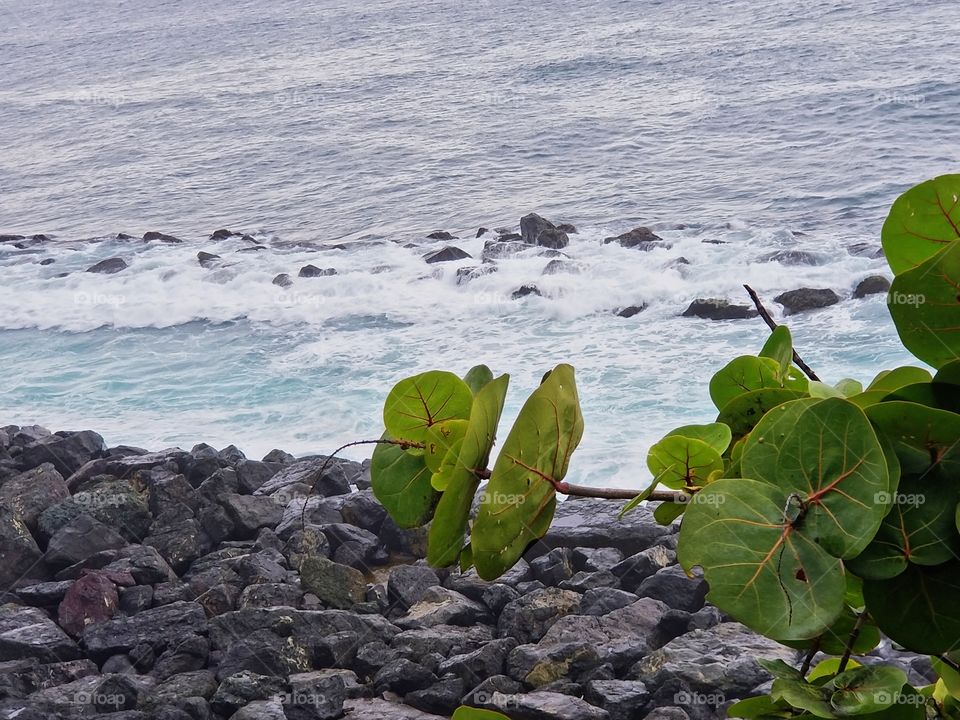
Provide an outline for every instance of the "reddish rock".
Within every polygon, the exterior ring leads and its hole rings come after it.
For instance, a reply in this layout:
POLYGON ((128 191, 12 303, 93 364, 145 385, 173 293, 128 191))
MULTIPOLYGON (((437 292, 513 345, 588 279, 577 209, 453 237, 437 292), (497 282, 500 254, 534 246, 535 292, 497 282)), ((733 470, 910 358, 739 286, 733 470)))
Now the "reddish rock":
POLYGON ((71 636, 78 637, 88 625, 111 619, 118 610, 119 600, 116 587, 109 577, 101 573, 89 573, 77 580, 67 592, 58 609, 58 624, 71 636))

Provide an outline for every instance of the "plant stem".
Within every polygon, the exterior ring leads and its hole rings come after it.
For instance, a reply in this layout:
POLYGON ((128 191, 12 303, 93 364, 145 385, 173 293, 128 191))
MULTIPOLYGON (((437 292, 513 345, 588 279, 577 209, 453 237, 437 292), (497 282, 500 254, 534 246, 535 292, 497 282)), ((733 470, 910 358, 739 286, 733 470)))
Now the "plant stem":
MULTIPOLYGON (((743 286, 751 298, 759 314, 772 331, 776 328, 777 324, 761 302, 756 292, 748 285, 744 284, 743 286)), ((793 361, 807 376, 810 380, 819 381, 820 379, 812 369, 806 364, 794 348, 793 353, 793 361)))
POLYGON ((942 654, 937 656, 938 659, 956 672, 960 672, 960 664, 946 656, 946 654, 942 654))
POLYGON ((817 638, 805 657, 800 670, 801 675, 805 677, 809 671, 813 660, 819 650, 820 644, 820 639, 817 638))
MULTIPOLYGON (((627 500, 632 499, 638 495, 640 491, 631 489, 609 488, 603 488, 575 485, 564 482, 557 484, 557 490, 564 494, 572 496, 627 500)), ((691 496, 679 491, 654 491, 648 499, 654 501, 679 502, 688 502, 691 496)))
POLYGON ((860 633, 868 613, 864 611, 858 615, 856 622, 847 642, 845 650, 838 667, 837 674, 841 673, 845 671, 851 657, 854 645, 860 633))

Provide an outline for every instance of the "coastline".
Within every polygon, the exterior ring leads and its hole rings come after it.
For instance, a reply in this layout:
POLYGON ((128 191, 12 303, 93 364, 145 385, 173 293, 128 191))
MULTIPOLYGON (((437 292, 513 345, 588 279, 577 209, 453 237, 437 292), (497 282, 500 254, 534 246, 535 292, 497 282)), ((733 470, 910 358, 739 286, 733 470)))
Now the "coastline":
MULTIPOLYGON (((275 449, 260 460, 248 459, 235 445, 219 450, 206 445, 152 452, 127 446, 107 447, 95 431, 52 433, 38 426, 6 426, 0 437, 0 719, 105 717, 117 720, 204 718, 347 719, 448 717, 460 703, 497 710, 513 718, 704 720, 720 716, 732 701, 763 692, 770 678, 756 658, 796 660, 796 653, 756 635, 706 603, 704 581, 687 577, 676 563, 676 526, 660 527, 645 506, 617 521, 621 503, 574 497, 559 505, 550 533, 498 582, 483 582, 473 573, 428 568, 423 560, 425 532, 397 528, 371 493, 366 463, 334 459, 317 479, 325 457, 299 458, 275 449)), ((930 675, 929 659, 893 652, 886 641, 875 653, 876 660, 898 658, 914 683, 930 675)))

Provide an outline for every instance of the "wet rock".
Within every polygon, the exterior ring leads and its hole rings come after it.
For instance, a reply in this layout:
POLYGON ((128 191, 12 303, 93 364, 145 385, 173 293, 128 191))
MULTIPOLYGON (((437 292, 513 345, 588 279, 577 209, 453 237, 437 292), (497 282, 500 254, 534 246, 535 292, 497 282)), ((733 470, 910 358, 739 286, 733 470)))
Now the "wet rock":
POLYGON ((530 244, 513 240, 506 240, 501 237, 496 239, 485 242, 481 255, 482 262, 486 265, 491 265, 497 260, 515 256, 526 251, 534 250, 537 246, 530 244))
POLYGON ((325 277, 332 276, 338 274, 335 268, 319 268, 311 264, 308 264, 299 270, 298 277, 304 278, 325 277))
POLYGON ((569 240, 567 233, 558 228, 547 228, 540 231, 536 238, 536 245, 558 250, 568 246, 569 240))
POLYGON ((482 707, 499 712, 508 713, 511 720, 609 720, 610 716, 607 711, 589 704, 581 698, 554 692, 536 692, 527 694, 507 695, 495 691, 482 707))
POLYGON ((406 614, 395 622, 402 628, 419 628, 440 625, 450 625, 469 626, 479 623, 489 622, 490 618, 486 607, 455 591, 439 586, 435 586, 427 589, 420 600, 410 608, 406 614))
POLYGON ((659 545, 655 545, 625 559, 613 567, 611 571, 620 579, 620 588, 635 593, 644 581, 661 570, 676 562, 676 556, 674 552, 659 545))
POLYGON ((586 616, 598 616, 605 615, 615 610, 631 605, 638 600, 638 596, 633 593, 610 587, 601 587, 587 590, 583 595, 580 612, 586 616))
POLYGON ((834 305, 840 301, 839 297, 832 289, 821 289, 801 288, 796 290, 788 291, 775 297, 774 301, 784 306, 784 315, 790 315, 834 305))
POLYGON ((88 625, 108 620, 119 610, 119 598, 116 586, 105 574, 94 572, 83 576, 73 583, 58 608, 58 623, 62 629, 74 637, 79 637, 88 625))
POLYGON ((128 544, 126 540, 113 530, 85 514, 81 514, 69 522, 54 534, 48 544, 44 559, 51 568, 64 568, 84 560, 97 553, 107 550, 124 548, 128 544))
POLYGON ((570 261, 557 258, 550 260, 544 268, 542 272, 543 276, 562 274, 580 274, 580 266, 570 261))
POLYGON ((217 241, 227 239, 235 235, 240 234, 224 228, 222 228, 214 231, 210 236, 210 240, 217 241))
POLYGON ((438 680, 433 673, 416 663, 404 658, 397 658, 383 665, 373 678, 373 685, 378 693, 390 691, 401 695, 431 686, 438 680))
POLYGON ((360 474, 360 464, 349 461, 328 460, 324 455, 295 461, 287 465, 255 491, 255 495, 269 495, 294 485, 302 484, 314 489, 312 495, 323 497, 350 493, 350 482, 353 477, 360 474))
POLYGON ((642 250, 650 250, 657 246, 657 243, 661 243, 663 239, 655 234, 647 227, 640 226, 615 237, 609 237, 604 239, 604 244, 617 243, 626 248, 636 248, 642 250))
POLYGON ((34 657, 42 663, 54 663, 81 658, 80 650, 74 641, 65 633, 40 609, 3 604, 0 608, 0 661, 20 660, 34 657))
POLYGON ((566 232, 558 228, 550 221, 533 212, 521 218, 520 223, 521 235, 523 242, 532 245, 540 245, 556 249, 566 247, 569 242, 566 232))
POLYGON ((66 479, 91 459, 100 457, 106 448, 103 438, 93 431, 80 431, 62 435, 58 434, 44 437, 25 447, 23 451, 16 459, 20 468, 24 470, 35 468, 45 463, 52 463, 54 468, 66 479))
POLYGON ((530 296, 535 296, 539 297, 542 296, 542 292, 538 289, 536 285, 523 285, 511 294, 511 299, 515 300, 530 296))
POLYGON ((0 588, 10 588, 21 581, 28 585, 30 580, 42 580, 48 577, 48 570, 43 561, 43 555, 26 525, 17 512, 0 500, 0 588))
POLYGON ((15 510, 30 531, 36 531, 40 514, 48 507, 69 496, 69 491, 62 475, 57 471, 52 463, 44 464, 8 479, 0 487, 0 502, 15 510))
POLYGON ((139 613, 131 617, 116 617, 111 620, 87 626, 82 635, 82 643, 93 660, 103 660, 111 655, 130 651, 139 644, 144 643, 157 650, 161 650, 189 636, 205 632, 207 628, 207 618, 201 606, 193 602, 179 601, 139 613))
POLYGON ((568 234, 578 234, 578 230, 573 224, 567 223, 559 223, 556 228, 568 234))
POLYGON ((647 308, 646 303, 639 305, 633 305, 617 310, 615 315, 625 318, 631 318, 638 314, 647 308))
POLYGON ((271 280, 272 284, 283 288, 287 288, 292 286, 295 283, 288 273, 280 273, 271 280))
POLYGON ((555 547, 610 547, 630 555, 654 545, 671 531, 655 522, 650 508, 640 507, 623 517, 618 519, 620 507, 617 503, 595 498, 571 497, 562 503, 558 503, 553 522, 547 534, 528 553, 528 560, 531 553, 545 552, 555 547))
POLYGON ((642 711, 648 703, 650 694, 645 685, 639 681, 619 680, 594 680, 587 684, 584 699, 608 712, 611 720, 631 720, 642 715, 642 711))
POLYGON ((499 616, 497 627, 498 636, 515 638, 520 644, 538 642, 554 623, 564 616, 579 613, 581 597, 577 592, 553 588, 544 588, 525 595, 507 604, 499 616))
POLYGON ((431 587, 440 585, 440 581, 434 570, 426 566, 406 565, 400 565, 391 569, 387 585, 388 602, 406 610, 420 601, 431 587))
POLYGON ((742 319, 756 317, 758 312, 750 306, 734 304, 725 299, 710 298, 708 299, 697 299, 692 302, 683 313, 682 317, 694 317, 715 320, 742 319))
POLYGON ((377 698, 359 698, 345 700, 344 707, 345 714, 343 720, 383 720, 387 717, 391 720, 443 720, 443 716, 427 713, 402 704, 377 698))
POLYGON ((891 285, 890 281, 886 277, 879 275, 872 275, 859 282, 853 293, 853 299, 860 299, 869 295, 885 293, 890 289, 891 285))
POLYGON ((847 248, 848 253, 854 256, 877 259, 885 257, 882 247, 869 242, 860 242, 849 245, 847 248))
POLYGON ((449 241, 457 239, 457 237, 446 231, 435 231, 426 236, 428 239, 449 241))
POLYGON ((221 258, 219 255, 203 251, 199 251, 197 254, 198 261, 201 267, 208 269, 216 267, 220 264, 221 258))
POLYGON ((113 257, 101 261, 87 268, 86 272, 102 274, 114 274, 120 272, 128 267, 127 263, 120 257, 113 257))
POLYGON ((155 231, 149 231, 143 234, 143 241, 159 241, 168 244, 180 244, 184 241, 174 236, 155 231))
POLYGON ((235 494, 229 494, 220 500, 221 504, 234 526, 234 532, 238 538, 255 538, 260 529, 267 527, 273 528, 277 526, 283 518, 284 508, 272 498, 266 497, 235 494))
POLYGON ((471 266, 458 268, 456 272, 456 281, 457 285, 462 285, 485 275, 491 274, 498 271, 498 266, 492 263, 487 263, 480 266, 471 266))
POLYGON ((779 250, 761 256, 760 260, 764 262, 777 262, 784 265, 794 266, 799 265, 809 265, 814 266, 824 264, 826 258, 820 254, 803 250, 779 250))
POLYGON ((689 578, 679 564, 661 569, 641 583, 636 591, 638 596, 654 598, 663 602, 670 607, 692 613, 697 611, 703 607, 708 589, 706 582, 701 578, 689 578))
POLYGON ((301 582, 303 589, 316 595, 324 604, 337 608, 345 609, 364 601, 366 592, 366 584, 362 574, 354 568, 339 564, 321 556, 305 558, 300 567, 301 582))
POLYGON ((489 232, 488 228, 483 227, 479 227, 477 231, 475 238, 478 238, 489 232))
POLYGON ((431 264, 446 262, 451 262, 471 258, 470 254, 455 246, 447 246, 439 250, 428 253, 423 256, 426 263, 431 264))

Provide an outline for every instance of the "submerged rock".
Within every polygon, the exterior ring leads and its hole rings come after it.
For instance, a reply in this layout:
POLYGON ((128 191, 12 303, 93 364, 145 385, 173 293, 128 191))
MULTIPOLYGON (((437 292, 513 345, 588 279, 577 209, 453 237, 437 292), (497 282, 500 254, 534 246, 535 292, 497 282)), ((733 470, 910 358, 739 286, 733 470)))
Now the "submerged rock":
POLYGON ((780 250, 761 256, 760 260, 764 262, 777 262, 784 265, 789 265, 793 266, 798 265, 822 265, 826 259, 823 255, 805 250, 780 250))
POLYGON ((300 269, 298 276, 303 278, 324 277, 332 276, 338 274, 336 268, 319 268, 311 264, 308 264, 300 269))
POLYGON ((743 319, 756 317, 758 313, 753 307, 734 304, 725 299, 711 298, 707 299, 695 299, 682 314, 683 317, 695 317, 714 320, 743 319))
POLYGON ((775 297, 774 301, 784 306, 784 314, 789 315, 830 306, 839 302, 839 297, 832 289, 821 289, 802 288, 785 292, 775 297))
POLYGON ((542 296, 542 292, 538 289, 536 285, 523 285, 511 294, 511 299, 515 300, 518 299, 529 296, 542 296))
POLYGON ((174 236, 155 231, 149 231, 143 234, 143 241, 159 241, 168 244, 180 244, 184 241, 174 236))
POLYGON ((618 236, 605 238, 603 242, 605 244, 617 243, 626 248, 636 248, 642 250, 650 250, 657 246, 657 243, 663 242, 663 239, 655 234, 647 227, 640 226, 618 236))
POLYGON ((617 316, 625 318, 630 318, 638 314, 646 309, 647 305, 644 303, 640 305, 634 305, 623 308, 616 311, 617 316))
POLYGON ((447 246, 439 250, 428 253, 422 257, 426 263, 431 264, 445 262, 451 262, 471 258, 470 254, 455 246, 447 246))
POLYGON ((890 289, 891 285, 890 281, 885 277, 880 275, 872 275, 859 282, 853 293, 853 299, 860 299, 869 295, 885 293, 890 289))
POLYGON ((197 254, 198 261, 201 267, 208 269, 218 266, 221 259, 219 255, 200 250, 197 254))
POLYGON ((441 240, 447 241, 452 240, 458 239, 457 237, 446 231, 435 231, 426 236, 428 239, 441 240))
POLYGON ((86 272, 102 274, 114 274, 120 272, 128 267, 127 263, 120 257, 113 257, 101 261, 86 269, 86 272))
POLYGON ((272 284, 281 287, 286 288, 292 286, 294 282, 288 273, 282 273, 275 276, 272 281, 272 284))

